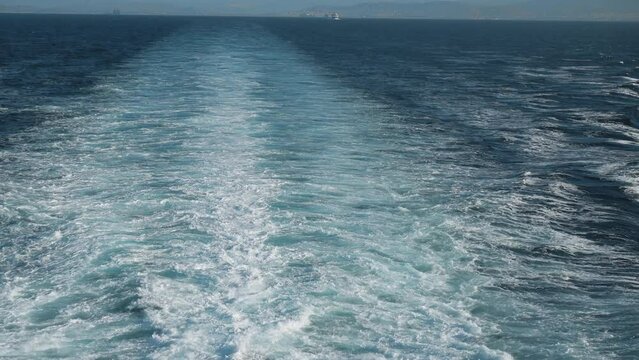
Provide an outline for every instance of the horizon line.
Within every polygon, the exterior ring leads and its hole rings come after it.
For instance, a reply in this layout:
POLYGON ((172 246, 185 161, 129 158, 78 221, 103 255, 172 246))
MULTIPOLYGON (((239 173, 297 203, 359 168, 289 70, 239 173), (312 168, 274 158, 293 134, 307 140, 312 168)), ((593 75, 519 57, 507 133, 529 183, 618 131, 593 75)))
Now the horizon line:
MULTIPOLYGON (((278 15, 270 14, 174 14, 168 13, 164 14, 160 13, 126 13, 114 14, 106 12, 86 12, 88 13, 74 12, 4 12, 0 11, 0 15, 56 15, 79 16, 129 17, 139 16, 158 17, 214 17, 221 18, 225 17, 234 18, 277 18, 319 20, 324 20, 324 17, 318 16, 304 16, 301 14, 282 14, 278 15)), ((472 18, 460 17, 440 18, 418 17, 342 17, 342 20, 419 20, 442 21, 492 21, 497 22, 501 21, 508 22, 592 22, 603 23, 607 22, 622 23, 634 23, 639 22, 639 18, 635 19, 609 19, 587 18, 483 18, 472 18)))

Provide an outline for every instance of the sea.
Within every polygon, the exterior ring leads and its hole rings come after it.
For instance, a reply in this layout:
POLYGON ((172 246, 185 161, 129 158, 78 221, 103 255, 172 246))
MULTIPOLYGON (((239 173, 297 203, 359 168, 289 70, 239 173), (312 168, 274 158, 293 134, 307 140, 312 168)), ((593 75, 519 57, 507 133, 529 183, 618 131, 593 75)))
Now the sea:
POLYGON ((0 359, 639 359, 639 23, 462 21, 270 18, 31 15, 0 15, 0 359))

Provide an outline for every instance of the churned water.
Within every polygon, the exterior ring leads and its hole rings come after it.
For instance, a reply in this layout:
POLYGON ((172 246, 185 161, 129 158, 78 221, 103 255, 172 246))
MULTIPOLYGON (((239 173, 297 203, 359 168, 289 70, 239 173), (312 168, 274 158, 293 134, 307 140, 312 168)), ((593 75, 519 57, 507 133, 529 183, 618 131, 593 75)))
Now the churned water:
POLYGON ((345 20, 336 22, 296 19, 39 16, 2 15, 0 27, 0 358, 308 359, 588 359, 639 358, 639 24, 345 20))

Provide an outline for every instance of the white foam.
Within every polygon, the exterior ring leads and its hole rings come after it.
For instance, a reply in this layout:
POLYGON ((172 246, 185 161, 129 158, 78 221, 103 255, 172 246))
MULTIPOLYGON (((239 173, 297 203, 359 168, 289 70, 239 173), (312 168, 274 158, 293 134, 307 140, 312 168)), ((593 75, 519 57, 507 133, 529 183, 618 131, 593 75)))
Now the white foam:
POLYGON ((596 70, 601 69, 601 66, 589 65, 582 65, 580 66, 562 66, 561 68, 562 70, 575 71, 583 71, 583 72, 596 70))
POLYGON ((541 182, 539 178, 535 177, 533 173, 529 171, 526 171, 523 176, 522 179, 522 184, 526 186, 533 186, 537 185, 541 182))
POLYGON ((639 92, 630 89, 624 88, 618 88, 611 91, 615 94, 622 95, 634 98, 639 98, 639 92))
POLYGON ((623 189, 628 196, 635 201, 639 201, 639 169, 636 168, 625 162, 612 162, 610 163, 601 165, 597 170, 598 173, 605 177, 610 178, 623 184, 624 184, 623 189))
POLYGON ((237 351, 232 358, 239 360, 246 359, 254 359, 267 358, 269 354, 276 353, 284 348, 290 348, 291 340, 298 336, 301 331, 311 323, 312 310, 307 308, 301 311, 301 314, 296 318, 281 321, 273 325, 268 329, 250 329, 244 333, 241 337, 236 340, 237 351))
POLYGON ((628 183, 632 184, 625 187, 625 192, 636 201, 639 202, 639 178, 634 178, 628 183))

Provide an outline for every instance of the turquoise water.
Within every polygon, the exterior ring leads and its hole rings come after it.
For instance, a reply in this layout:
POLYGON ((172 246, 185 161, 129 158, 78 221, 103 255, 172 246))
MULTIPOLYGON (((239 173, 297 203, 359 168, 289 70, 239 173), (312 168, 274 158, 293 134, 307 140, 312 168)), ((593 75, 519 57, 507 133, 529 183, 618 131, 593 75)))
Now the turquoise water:
MULTIPOLYGON (((624 93, 606 101, 625 105, 616 113, 594 102, 567 104, 544 96, 501 88, 501 102, 489 102, 475 93, 459 93, 461 83, 482 88, 482 83, 471 78, 454 79, 466 70, 435 76, 433 82, 446 78, 450 88, 441 87, 429 97, 414 95, 413 106, 387 100, 384 90, 403 87, 396 76, 383 91, 342 76, 340 65, 329 65, 301 40, 281 35, 283 23, 272 20, 198 20, 189 20, 110 65, 91 69, 92 81, 24 100, 22 105, 12 100, 19 88, 6 85, 1 115, 38 117, 31 126, 4 125, 0 150, 0 221, 4 230, 0 238, 0 355, 9 358, 73 358, 396 359, 629 358, 638 355, 639 295, 637 244, 637 128, 631 116, 625 125, 609 120, 638 103, 632 85, 619 88, 624 93), (579 143, 550 116, 542 124, 528 115, 549 109, 595 114, 570 124, 586 141, 579 143), (600 176, 588 181, 574 176, 579 170, 600 176), (415 110, 430 114, 418 122, 415 110)), ((608 74, 593 72, 575 80, 583 71, 530 69, 519 63, 520 76, 553 76, 556 81, 574 85, 586 81, 610 86, 608 74)), ((4 66, 6 80, 15 68, 4 66)))

